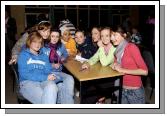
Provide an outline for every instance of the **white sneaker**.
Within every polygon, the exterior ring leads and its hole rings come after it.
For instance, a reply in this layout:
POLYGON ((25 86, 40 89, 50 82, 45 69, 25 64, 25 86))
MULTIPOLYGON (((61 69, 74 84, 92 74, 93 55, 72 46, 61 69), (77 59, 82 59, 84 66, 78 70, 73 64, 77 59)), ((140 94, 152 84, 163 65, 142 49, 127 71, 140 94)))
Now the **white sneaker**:
POLYGON ((79 97, 80 93, 78 90, 75 95, 77 96, 75 97, 79 97))

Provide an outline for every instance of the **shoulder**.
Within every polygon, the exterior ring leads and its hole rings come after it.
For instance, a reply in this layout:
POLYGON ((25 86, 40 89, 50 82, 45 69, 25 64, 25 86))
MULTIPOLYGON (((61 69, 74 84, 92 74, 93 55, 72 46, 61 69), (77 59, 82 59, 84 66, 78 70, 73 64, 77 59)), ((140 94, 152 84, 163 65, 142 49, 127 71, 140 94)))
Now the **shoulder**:
POLYGON ((25 49, 22 49, 20 52, 20 54, 27 54, 29 50, 30 49, 25 47, 25 49))
POLYGON ((138 47, 133 43, 128 43, 127 48, 133 49, 137 49, 138 47))
POLYGON ((44 53, 45 55, 49 56, 50 50, 50 48, 48 47, 42 47, 40 51, 44 53))
POLYGON ((87 36, 85 38, 85 42, 88 43, 92 44, 92 40, 91 37, 87 36))
POLYGON ((29 34, 27 33, 29 32, 25 32, 22 36, 24 37, 28 37, 29 34))
POLYGON ((29 50, 28 48, 24 48, 26 49, 22 49, 19 55, 20 58, 24 58, 29 56, 30 55, 29 50))
POLYGON ((126 46, 126 50, 133 52, 135 52, 139 51, 139 48, 133 43, 128 43, 127 48, 126 46))
POLYGON ((101 52, 99 53, 104 52, 104 47, 99 47, 98 50, 98 52, 101 52))
POLYGON ((56 50, 57 51, 61 51, 61 52, 65 50, 66 50, 65 44, 63 43, 62 42, 56 50))
POLYGON ((23 34, 20 38, 21 39, 26 41, 28 37, 29 34, 27 32, 23 34))
MULTIPOLYGON (((40 49, 39 55, 37 57, 39 57, 43 59, 47 58, 49 55, 50 54, 50 48, 46 48, 44 47, 40 49)), ((36 56, 35 56, 36 57, 36 56)))
POLYGON ((62 42, 61 47, 61 49, 65 51, 66 51, 66 48, 64 44, 62 42))
POLYGON ((65 45, 63 43, 59 46, 61 47, 58 47, 57 51, 64 50, 65 49, 65 45))
POLYGON ((45 46, 40 49, 44 51, 47 50, 45 51, 50 50, 50 48, 46 46, 45 46))
POLYGON ((105 47, 101 46, 97 49, 99 50, 103 50, 104 48, 105 47))

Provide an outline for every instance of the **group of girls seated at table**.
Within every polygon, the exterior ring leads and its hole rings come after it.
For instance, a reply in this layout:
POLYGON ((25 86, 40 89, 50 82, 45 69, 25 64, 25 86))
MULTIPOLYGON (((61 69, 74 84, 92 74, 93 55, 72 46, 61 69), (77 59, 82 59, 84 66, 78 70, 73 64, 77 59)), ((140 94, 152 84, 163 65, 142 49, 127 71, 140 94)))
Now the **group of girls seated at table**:
MULTIPOLYGON (((74 80, 72 76, 62 71, 63 63, 70 57, 74 57, 78 55, 89 60, 83 63, 81 67, 82 69, 86 69, 90 68, 90 66, 100 62, 102 66, 110 66, 112 70, 115 70, 124 74, 123 79, 122 104, 145 104, 145 95, 144 90, 141 79, 141 75, 147 75, 148 71, 147 67, 140 53, 139 48, 135 45, 136 39, 137 33, 135 29, 134 33, 136 34, 132 36, 132 42, 127 40, 128 35, 126 31, 122 28, 118 29, 113 29, 109 27, 93 27, 91 31, 91 37, 89 37, 81 30, 76 30, 73 37, 68 26, 60 29, 53 27, 49 21, 42 21, 30 29, 19 39, 15 45, 12 50, 12 55, 9 64, 18 64, 18 69, 20 81, 20 91, 24 97, 32 103, 37 104, 74 104, 74 80)), ((141 42, 137 42, 138 45, 141 42)))

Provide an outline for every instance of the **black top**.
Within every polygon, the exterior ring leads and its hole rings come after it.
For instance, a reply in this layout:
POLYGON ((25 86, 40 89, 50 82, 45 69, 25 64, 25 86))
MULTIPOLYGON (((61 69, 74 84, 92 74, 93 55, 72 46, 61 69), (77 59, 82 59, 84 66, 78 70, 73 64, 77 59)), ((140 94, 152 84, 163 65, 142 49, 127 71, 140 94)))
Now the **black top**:
POLYGON ((88 59, 94 55, 96 53, 97 49, 93 44, 91 40, 91 38, 86 37, 85 42, 84 43, 79 45, 77 43, 77 48, 81 54, 81 57, 88 59))

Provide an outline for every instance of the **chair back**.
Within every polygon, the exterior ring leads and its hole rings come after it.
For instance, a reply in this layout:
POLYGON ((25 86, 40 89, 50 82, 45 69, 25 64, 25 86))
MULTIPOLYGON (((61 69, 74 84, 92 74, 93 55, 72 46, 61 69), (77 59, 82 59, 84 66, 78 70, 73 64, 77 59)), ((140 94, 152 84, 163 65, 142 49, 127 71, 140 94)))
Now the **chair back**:
MULTIPOLYGON (((155 64, 153 58, 153 57, 150 51, 146 50, 145 49, 142 53, 143 58, 148 68, 148 76, 146 76, 150 78, 150 84, 152 85, 150 85, 152 89, 151 91, 150 98, 150 100, 153 93, 153 89, 155 88, 155 64)), ((144 83, 143 81, 144 85, 146 85, 145 82, 144 83)))
POLYGON ((146 50, 144 50, 142 54, 144 60, 148 68, 148 71, 152 73, 155 73, 154 62, 153 57, 150 51, 146 50))
POLYGON ((11 68, 14 74, 14 79, 16 86, 15 87, 16 93, 18 100, 26 100, 22 95, 20 92, 20 88, 19 79, 18 66, 17 64, 13 64, 12 63, 11 68))

